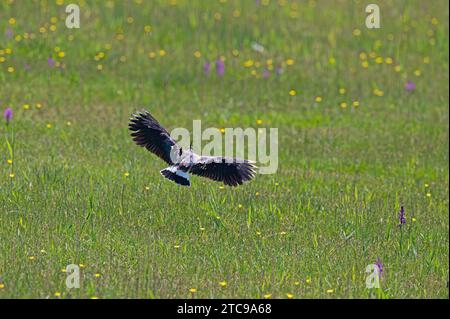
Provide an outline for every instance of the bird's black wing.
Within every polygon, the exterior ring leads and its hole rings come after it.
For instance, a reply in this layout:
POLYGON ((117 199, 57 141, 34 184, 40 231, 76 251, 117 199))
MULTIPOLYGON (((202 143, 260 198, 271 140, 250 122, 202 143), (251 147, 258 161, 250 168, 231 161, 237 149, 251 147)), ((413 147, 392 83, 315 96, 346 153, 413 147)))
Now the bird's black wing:
POLYGON ((189 171, 193 174, 205 177, 217 181, 222 181, 225 185, 234 186, 240 185, 247 181, 251 180, 255 176, 256 172, 255 173, 256 166, 251 161, 245 160, 230 159, 223 157, 216 157, 202 156, 193 165, 189 171))
POLYGON ((147 110, 133 115, 130 119, 129 128, 133 133, 131 133, 133 140, 136 144, 145 148, 159 157, 172 166, 174 164, 171 158, 171 152, 175 157, 178 153, 179 147, 169 134, 147 110))

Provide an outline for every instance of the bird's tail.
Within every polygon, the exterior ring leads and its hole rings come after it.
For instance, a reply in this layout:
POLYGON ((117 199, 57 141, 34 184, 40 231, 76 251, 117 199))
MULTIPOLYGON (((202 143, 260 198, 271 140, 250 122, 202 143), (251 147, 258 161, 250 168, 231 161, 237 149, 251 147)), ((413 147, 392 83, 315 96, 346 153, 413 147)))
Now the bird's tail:
POLYGON ((180 185, 185 186, 190 186, 189 174, 180 170, 177 166, 171 166, 169 167, 164 169, 159 172, 166 178, 180 185))

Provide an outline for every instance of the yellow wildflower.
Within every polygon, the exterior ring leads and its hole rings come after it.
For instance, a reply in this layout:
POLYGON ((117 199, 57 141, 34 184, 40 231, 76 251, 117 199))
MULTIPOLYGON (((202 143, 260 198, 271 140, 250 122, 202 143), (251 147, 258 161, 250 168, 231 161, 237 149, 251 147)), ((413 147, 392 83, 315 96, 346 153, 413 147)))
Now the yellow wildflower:
POLYGON ((376 58, 375 61, 377 64, 382 64, 384 60, 383 61, 383 57, 380 57, 380 56, 376 58))
POLYGON ((250 59, 251 60, 246 60, 244 63, 244 67, 250 68, 249 67, 253 66, 254 62, 254 61, 250 59))
POLYGON ((384 96, 384 92, 381 90, 377 88, 376 87, 373 91, 373 94, 380 97, 384 96))

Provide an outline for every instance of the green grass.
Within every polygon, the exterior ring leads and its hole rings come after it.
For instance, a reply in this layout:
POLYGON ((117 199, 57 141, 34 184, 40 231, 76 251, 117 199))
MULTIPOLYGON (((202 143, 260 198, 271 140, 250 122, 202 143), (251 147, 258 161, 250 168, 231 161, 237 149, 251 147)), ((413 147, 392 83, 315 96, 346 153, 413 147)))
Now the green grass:
POLYGON ((448 1, 377 1, 381 9, 381 29, 365 29, 364 1, 308 1, 295 3, 271 0, 258 5, 253 1, 154 1, 90 1, 81 8, 81 29, 66 29, 64 8, 53 1, 1 2, 0 9, 0 52, 6 60, 0 64, 0 111, 11 105, 15 115, 11 124, 0 126, 0 298, 53 298, 56 291, 64 298, 232 298, 261 298, 269 293, 272 298, 286 298, 288 292, 298 298, 448 298, 449 241, 448 90, 448 1), (180 126, 191 129, 193 119, 201 119, 203 127, 256 127, 258 118, 264 122, 259 126, 279 128, 279 168, 275 175, 258 175, 253 182, 237 188, 219 189, 220 184, 194 176, 189 189, 164 180, 158 172, 166 165, 155 156, 134 145, 127 129, 128 115, 144 106, 169 129, 180 126), (380 290, 365 288, 366 266, 375 262, 380 257, 384 267, 380 290), (80 289, 66 289, 63 268, 72 263, 83 265, 80 289), (208 78, 202 73, 205 60, 215 61, 219 55, 226 57, 224 78, 218 78, 213 70, 208 78), (282 75, 261 76, 268 59, 285 70, 282 75), (397 214, 402 204, 406 209, 407 225, 399 229, 397 214), (250 49, 254 40, 266 47, 262 55, 250 49), (50 55, 65 68, 50 68, 46 61, 50 55), (408 79, 417 84, 416 90, 408 93, 403 88, 408 79), (368 68, 363 68, 360 53, 367 53, 368 68), (57 18, 56 31, 49 31, 52 16, 57 18), (15 33, 11 40, 3 36, 8 27, 15 33), (55 46, 66 53, 64 58, 57 57, 55 46), (101 51, 106 56, 98 62, 93 58, 101 51), (242 65, 250 59, 255 63, 249 69, 242 65), (151 33, 145 34, 144 25, 152 25, 151 33), (286 59, 294 59, 294 65, 285 65, 286 59), (124 33, 124 40, 117 40, 117 33, 124 33), (203 55, 195 58, 196 49, 203 55), (14 26, 7 21, 15 17, 14 26))

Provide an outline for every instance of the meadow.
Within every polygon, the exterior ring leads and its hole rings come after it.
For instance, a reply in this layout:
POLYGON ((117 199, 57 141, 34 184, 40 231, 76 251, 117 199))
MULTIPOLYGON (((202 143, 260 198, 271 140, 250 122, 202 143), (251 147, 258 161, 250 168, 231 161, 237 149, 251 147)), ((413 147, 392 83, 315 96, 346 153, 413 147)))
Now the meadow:
POLYGON ((364 1, 314 1, 262 0, 258 1, 142 0, 125 1, 1 0, 0 5, 0 109, 2 116, 0 126, 0 298, 448 298, 449 262, 449 72, 448 1, 377 1, 381 11, 381 29, 367 29, 364 1), (166 164, 132 142, 127 126, 130 113, 145 107, 169 130, 175 127, 191 128, 193 119, 201 119, 203 127, 279 128, 279 165, 276 174, 259 175, 250 183, 233 189, 200 177, 193 177, 191 188, 183 188, 164 179, 159 172, 166 164), (378 262, 382 268, 380 288, 366 289, 366 266, 378 262), (70 3, 80 4, 81 28, 67 29, 65 6, 70 3), (66 265, 79 264, 82 279, 78 289, 66 288, 66 265), (223 75, 215 65, 223 63, 223 75), (402 205, 406 215, 398 217, 402 205))

